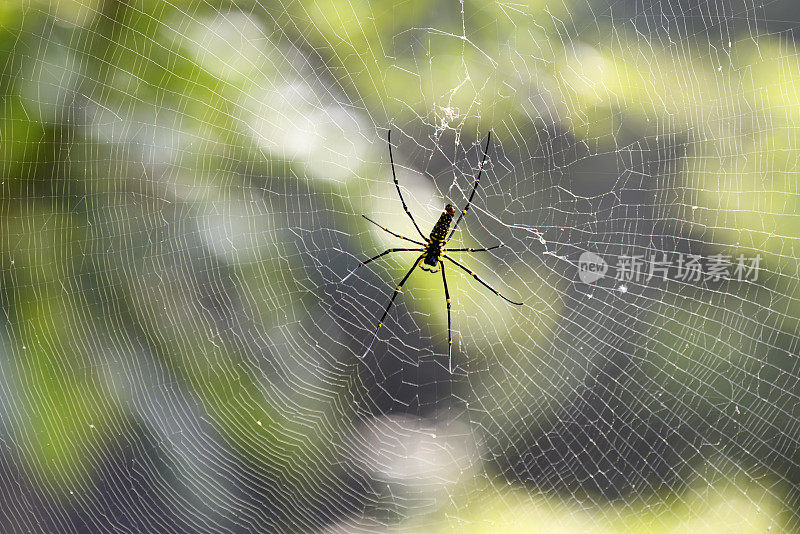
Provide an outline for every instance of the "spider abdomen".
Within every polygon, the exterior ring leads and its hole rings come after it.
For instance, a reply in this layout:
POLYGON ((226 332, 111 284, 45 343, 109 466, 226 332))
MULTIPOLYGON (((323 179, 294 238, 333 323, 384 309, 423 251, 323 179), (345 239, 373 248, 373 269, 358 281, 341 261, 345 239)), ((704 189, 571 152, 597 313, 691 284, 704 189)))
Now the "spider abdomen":
POLYGON ((420 264, 423 269, 434 272, 438 271, 438 264, 441 254, 442 248, 446 241, 448 231, 452 222, 455 212, 453 206, 448 204, 431 232, 428 244, 425 251, 425 256, 420 264))

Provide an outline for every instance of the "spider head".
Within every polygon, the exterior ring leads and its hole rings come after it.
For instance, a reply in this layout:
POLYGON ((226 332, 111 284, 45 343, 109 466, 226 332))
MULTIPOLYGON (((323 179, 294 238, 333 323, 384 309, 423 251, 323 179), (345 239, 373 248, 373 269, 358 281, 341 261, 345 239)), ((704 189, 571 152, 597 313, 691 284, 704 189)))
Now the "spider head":
POLYGON ((445 207, 445 213, 450 216, 454 216, 455 212, 455 211, 452 205, 451 204, 447 204, 445 207))

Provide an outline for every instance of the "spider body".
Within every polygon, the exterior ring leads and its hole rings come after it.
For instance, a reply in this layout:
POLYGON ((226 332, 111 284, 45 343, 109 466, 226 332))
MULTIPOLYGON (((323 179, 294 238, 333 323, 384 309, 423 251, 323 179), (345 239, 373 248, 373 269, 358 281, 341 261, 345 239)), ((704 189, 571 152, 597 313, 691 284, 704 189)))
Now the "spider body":
POLYGON ((424 257, 419 263, 420 268, 426 271, 434 273, 439 271, 439 265, 443 247, 446 242, 447 233, 449 229, 455 214, 455 210, 451 204, 447 204, 444 211, 431 232, 425 251, 424 257))
POLYGON ((486 146, 473 187, 466 205, 459 215, 451 231, 450 227, 456 212, 451 204, 446 205, 444 211, 430 233, 429 237, 424 236, 407 206, 403 198, 395 172, 391 141, 391 131, 389 131, 388 142, 393 179, 404 210, 410 218, 422 242, 396 233, 382 226, 365 215, 363 217, 395 237, 414 243, 421 248, 391 248, 361 263, 341 280, 345 281, 361 267, 390 253, 414 251, 420 254, 396 288, 383 314, 378 322, 374 335, 362 358, 368 354, 372 347, 385 318, 398 294, 417 266, 428 272, 441 272, 447 309, 448 323, 448 339, 449 369, 452 374, 452 347, 451 302, 445 272, 445 259, 467 273, 479 283, 511 304, 522 305, 521 302, 512 301, 490 286, 468 268, 449 256, 449 252, 480 252, 492 250, 504 245, 500 244, 491 247, 475 249, 471 248, 445 249, 447 242, 451 239, 463 217, 467 212, 477 189, 485 162, 491 136, 491 131, 487 136, 486 146))

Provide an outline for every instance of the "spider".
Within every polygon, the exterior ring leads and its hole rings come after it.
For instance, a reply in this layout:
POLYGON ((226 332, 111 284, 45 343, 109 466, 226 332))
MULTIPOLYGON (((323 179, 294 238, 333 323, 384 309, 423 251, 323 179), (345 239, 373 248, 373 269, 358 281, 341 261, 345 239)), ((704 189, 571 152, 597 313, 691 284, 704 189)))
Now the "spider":
POLYGON ((511 304, 522 305, 523 303, 510 300, 486 283, 467 267, 446 254, 448 252, 480 252, 492 250, 504 246, 503 243, 486 248, 467 248, 445 249, 446 244, 452 237, 463 217, 467 213, 479 183, 491 139, 491 130, 488 134, 482 160, 468 201, 451 230, 450 226, 455 215, 453 204, 447 204, 438 221, 433 228, 429 237, 424 236, 403 198, 395 172, 391 141, 391 129, 388 134, 389 153, 394 182, 403 208, 410 218, 417 232, 424 242, 418 241, 398 234, 379 224, 365 215, 362 215, 365 219, 395 237, 417 244, 423 248, 391 248, 361 263, 342 279, 342 283, 360 268, 388 254, 396 252, 422 252, 397 286, 378 324, 371 341, 361 358, 366 357, 373 345, 380 329, 397 295, 416 267, 431 273, 441 272, 448 315, 448 368, 452 375, 452 349, 451 302, 445 272, 444 258, 466 272, 482 285, 511 304))

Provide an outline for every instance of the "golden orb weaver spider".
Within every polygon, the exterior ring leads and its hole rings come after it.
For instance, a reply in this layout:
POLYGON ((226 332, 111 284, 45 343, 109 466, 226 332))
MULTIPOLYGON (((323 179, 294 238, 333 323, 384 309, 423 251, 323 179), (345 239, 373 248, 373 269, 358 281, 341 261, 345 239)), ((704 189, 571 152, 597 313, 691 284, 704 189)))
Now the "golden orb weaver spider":
POLYGON ((424 236, 404 200, 397 179, 393 160, 391 140, 391 130, 388 131, 388 142, 391 166, 394 182, 404 210, 410 218, 416 230, 424 242, 417 241, 393 232, 364 215, 362 217, 397 238, 406 240, 421 246, 423 248, 391 248, 361 263, 341 280, 344 282, 361 267, 390 253, 415 251, 422 253, 399 283, 378 323, 371 341, 361 358, 366 357, 373 345, 380 329, 397 295, 416 267, 432 273, 441 271, 446 301, 448 320, 448 368, 452 374, 452 340, 451 317, 451 302, 446 278, 443 258, 449 261, 466 272, 485 287, 511 304, 522 305, 523 303, 510 300, 486 283, 467 267, 447 255, 446 252, 480 252, 492 250, 504 246, 502 243, 491 247, 475 249, 471 248, 445 249, 447 242, 451 239, 463 217, 467 213, 478 186, 487 155, 492 132, 488 133, 482 160, 471 192, 466 205, 459 215, 451 231, 450 226, 455 215, 455 210, 451 204, 446 205, 444 211, 433 228, 429 238, 424 236))

